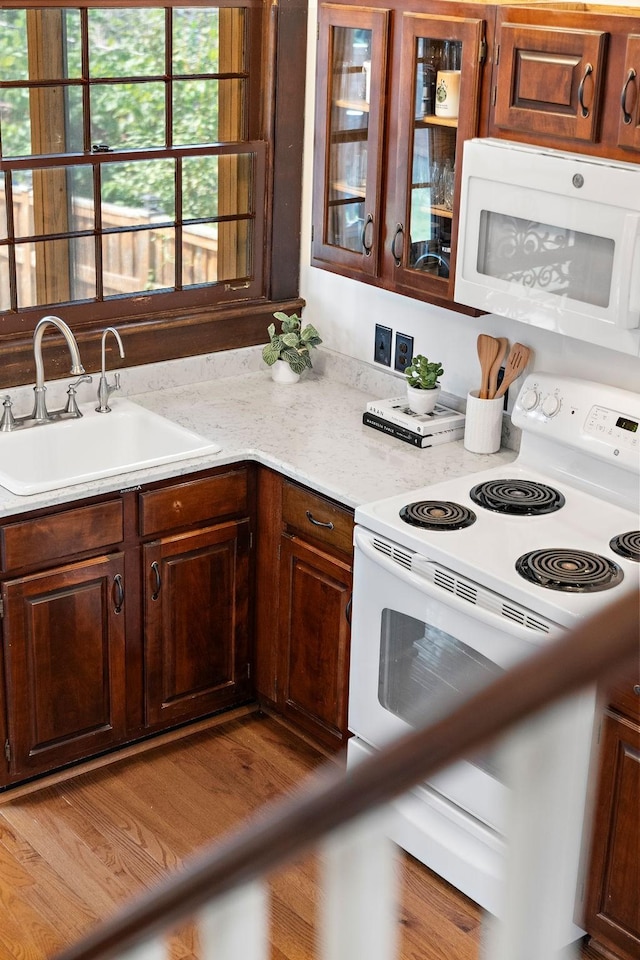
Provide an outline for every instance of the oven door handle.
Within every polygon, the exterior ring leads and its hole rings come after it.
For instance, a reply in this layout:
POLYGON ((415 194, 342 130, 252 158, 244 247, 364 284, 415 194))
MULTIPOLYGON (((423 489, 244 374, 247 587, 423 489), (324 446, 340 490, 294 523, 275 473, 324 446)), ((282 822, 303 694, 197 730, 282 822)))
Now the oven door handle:
MULTIPOLYGON (((400 550, 402 561, 398 562, 376 549, 372 543, 372 534, 356 526, 354 533, 354 541, 356 552, 360 550, 371 561, 377 564, 399 580, 415 588, 425 595, 475 620, 480 620, 491 627, 511 636, 519 638, 531 644, 539 644, 549 635, 542 630, 528 629, 522 626, 510 616, 504 616, 485 607, 461 598, 447 589, 435 586, 429 579, 415 572, 415 567, 430 562, 419 557, 413 559, 411 569, 405 565, 404 560, 415 556, 409 551, 400 550)), ((477 587, 484 595, 494 597, 497 607, 502 599, 504 604, 511 609, 525 609, 494 592, 477 587)), ((546 623, 555 631, 561 628, 532 613, 537 622, 546 623)), ((381 538, 375 537, 388 545, 393 550, 393 545, 381 538)))

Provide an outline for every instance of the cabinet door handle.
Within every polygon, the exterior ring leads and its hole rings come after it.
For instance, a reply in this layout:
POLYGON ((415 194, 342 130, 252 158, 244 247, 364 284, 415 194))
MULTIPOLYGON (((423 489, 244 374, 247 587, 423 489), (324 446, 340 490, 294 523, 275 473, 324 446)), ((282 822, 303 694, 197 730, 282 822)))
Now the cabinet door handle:
POLYGON ((151 598, 153 602, 157 600, 159 596, 162 585, 162 581, 160 572, 160 568, 158 562, 154 561, 151 565, 151 569, 154 575, 155 581, 155 588, 151 598))
POLYGON ((124 602, 124 588, 123 577, 119 574, 114 575, 114 610, 116 614, 121 613, 124 602))
POLYGON ((584 88, 586 80, 593 72, 593 68, 591 63, 586 63, 585 71, 579 85, 578 92, 578 99, 582 117, 587 118, 590 112, 589 108, 585 106, 584 99, 584 88))
POLYGON ((332 530, 334 529, 334 525, 332 521, 325 522, 315 519, 312 514, 308 509, 306 512, 306 516, 310 523, 316 526, 318 526, 332 530))
POLYGON ((352 594, 347 603, 345 610, 345 617, 347 622, 349 626, 351 626, 352 616, 352 594))
POLYGON ((635 684, 633 688, 633 690, 636 695, 640 696, 640 684, 635 684))
POLYGON ((393 239, 391 245, 391 251, 396 267, 401 266, 401 257, 399 257, 396 251, 396 242, 399 236, 403 238, 404 229, 401 223, 397 223, 396 228, 393 239))
POLYGON ((632 114, 629 113, 626 108, 626 97, 629 86, 636 77, 636 72, 634 68, 630 68, 621 92, 620 103, 623 115, 623 122, 627 125, 631 123, 632 119, 632 114))
POLYGON ((374 219, 372 214, 369 214, 363 226, 361 237, 361 244, 366 256, 370 256, 373 248, 373 240, 369 243, 367 243, 367 237, 368 231, 372 237, 373 231, 373 227, 374 219), (370 226, 372 230, 369 230, 370 226))

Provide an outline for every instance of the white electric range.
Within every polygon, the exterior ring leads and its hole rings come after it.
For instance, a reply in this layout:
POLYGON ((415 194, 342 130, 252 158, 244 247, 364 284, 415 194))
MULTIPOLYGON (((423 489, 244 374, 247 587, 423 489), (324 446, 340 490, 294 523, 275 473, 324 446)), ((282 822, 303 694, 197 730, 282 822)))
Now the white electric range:
MULTIPOLYGON (((629 590, 640 587, 640 395, 608 386, 541 373, 526 377, 511 418, 522 431, 521 449, 515 462, 371 503, 356 509, 350 696, 348 763, 352 763, 429 718, 629 590)), ((496 758, 490 751, 447 768, 399 802, 394 837, 402 846, 491 912, 500 912, 507 792, 496 758)), ((584 932, 573 920, 584 842, 583 825, 596 712, 595 690, 580 695, 577 745, 566 762, 577 815, 563 855, 572 888, 564 943, 584 932)))

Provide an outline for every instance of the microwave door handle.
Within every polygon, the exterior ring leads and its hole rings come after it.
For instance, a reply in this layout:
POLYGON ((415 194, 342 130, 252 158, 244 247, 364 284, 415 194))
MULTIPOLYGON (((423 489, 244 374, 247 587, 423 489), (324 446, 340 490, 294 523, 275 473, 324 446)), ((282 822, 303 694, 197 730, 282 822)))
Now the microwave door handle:
POLYGON ((623 265, 623 270, 614 300, 614 307, 617 320, 617 325, 625 329, 634 329, 640 325, 640 215, 628 213, 625 217, 621 242, 620 261, 623 265))
MULTIPOLYGON (((546 637, 544 633, 524 628, 511 619, 507 619, 483 607, 475 605, 441 588, 435 586, 428 580, 380 552, 371 544, 371 535, 356 526, 354 533, 354 543, 370 560, 404 583, 415 588, 425 595, 475 620, 479 620, 491 627, 509 635, 523 640, 531 644, 536 644, 546 637)), ((416 563, 429 563, 420 557, 416 563)))

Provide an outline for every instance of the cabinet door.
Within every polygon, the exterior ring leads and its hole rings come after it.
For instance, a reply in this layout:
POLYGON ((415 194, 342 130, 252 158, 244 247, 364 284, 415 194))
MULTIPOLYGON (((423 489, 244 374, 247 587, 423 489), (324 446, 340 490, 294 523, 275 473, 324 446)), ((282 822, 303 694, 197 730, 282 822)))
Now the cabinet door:
POLYGON ((143 551, 144 573, 146 709, 147 723, 168 725, 205 715, 240 702, 249 695, 249 520, 221 524, 197 532, 168 537, 146 545, 143 551))
POLYGON ((631 959, 640 956, 640 816, 640 726, 616 714, 606 713, 603 726, 601 779, 595 821, 586 924, 587 932, 612 953, 607 954, 631 959))
POLYGON ((640 36, 634 35, 628 37, 627 41, 624 74, 621 85, 620 102, 620 120, 618 130, 618 145, 625 148, 640 151, 640 36))
POLYGON ((478 132, 480 64, 483 54, 484 21, 480 20, 405 13, 401 20, 402 40, 399 83, 396 94, 397 142, 390 147, 390 164, 395 182, 390 184, 383 269, 398 289, 420 290, 431 299, 453 300, 454 257, 452 253, 455 239, 457 216, 456 210, 463 141, 478 132))
POLYGON ((315 261, 347 267, 369 275, 378 274, 384 105, 387 64, 388 11, 321 3, 319 14, 318 59, 316 113, 315 176, 313 226, 313 256, 315 261))
POLYGON ((494 123, 500 128, 517 132, 543 134, 567 140, 593 141, 597 139, 602 84, 604 77, 607 33, 597 30, 503 23, 498 33, 499 59, 495 98, 494 123))
POLYGON ((125 666, 123 553, 93 559, 45 573, 8 581, 3 586, 4 613, 3 628, 7 694, 8 731, 11 779, 21 779, 105 750, 123 738, 125 727, 125 666))
POLYGON ((279 695, 284 714, 334 750, 347 738, 347 710, 350 633, 349 617, 352 582, 351 568, 347 563, 334 558, 294 536, 284 535, 281 542, 280 589, 281 688, 279 695))

